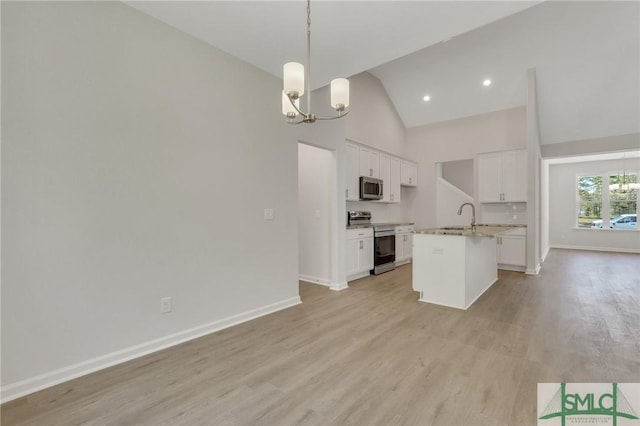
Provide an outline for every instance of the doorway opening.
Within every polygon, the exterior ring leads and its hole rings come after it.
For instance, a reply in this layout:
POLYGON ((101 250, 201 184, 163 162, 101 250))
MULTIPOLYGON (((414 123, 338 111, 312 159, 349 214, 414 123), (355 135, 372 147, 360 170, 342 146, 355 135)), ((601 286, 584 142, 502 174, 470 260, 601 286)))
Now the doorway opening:
POLYGON ((300 142, 298 146, 298 214, 299 280, 327 286, 331 286, 333 281, 333 256, 334 247, 332 227, 335 210, 335 184, 336 174, 335 157, 333 151, 321 148, 300 142))

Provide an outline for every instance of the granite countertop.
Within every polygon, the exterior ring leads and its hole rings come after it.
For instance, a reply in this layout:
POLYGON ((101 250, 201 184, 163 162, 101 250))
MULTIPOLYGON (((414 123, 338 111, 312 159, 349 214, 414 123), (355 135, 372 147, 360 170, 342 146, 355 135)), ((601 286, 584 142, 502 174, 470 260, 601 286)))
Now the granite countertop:
POLYGON ((381 222, 379 223, 372 223, 372 226, 402 226, 413 225, 416 223, 412 222, 381 222))
POLYGON ((447 235, 476 237, 494 237, 498 234, 519 228, 526 228, 526 225, 518 224, 478 224, 473 232, 470 226, 453 226, 438 228, 433 228, 419 229, 414 232, 417 234, 447 235))

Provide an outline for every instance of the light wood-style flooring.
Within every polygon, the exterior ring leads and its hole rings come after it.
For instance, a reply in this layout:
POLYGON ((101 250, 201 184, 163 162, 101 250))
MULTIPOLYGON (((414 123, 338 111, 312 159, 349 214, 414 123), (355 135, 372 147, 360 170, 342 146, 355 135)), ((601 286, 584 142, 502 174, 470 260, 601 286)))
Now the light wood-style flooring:
POLYGON ((147 425, 173 424, 202 425, 536 425, 536 386, 538 382, 640 382, 640 255, 562 250, 552 250, 538 276, 500 270, 498 282, 467 311, 420 303, 411 288, 411 265, 404 266, 392 272, 351 282, 349 289, 337 293, 317 285, 299 283, 303 304, 16 400, 2 406, 2 425, 70 425, 74 424, 147 425))

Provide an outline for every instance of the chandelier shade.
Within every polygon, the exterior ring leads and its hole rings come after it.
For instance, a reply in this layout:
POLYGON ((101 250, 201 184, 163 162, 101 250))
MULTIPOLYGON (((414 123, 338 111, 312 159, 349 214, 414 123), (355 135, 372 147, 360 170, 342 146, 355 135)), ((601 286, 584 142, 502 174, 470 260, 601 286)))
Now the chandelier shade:
POLYGON ((307 58, 306 67, 299 63, 295 62, 284 63, 283 71, 282 113, 287 117, 287 122, 291 124, 309 123, 313 123, 317 120, 331 120, 343 117, 349 112, 345 110, 349 105, 349 81, 344 78, 337 78, 331 81, 330 87, 331 91, 331 97, 330 101, 331 105, 338 113, 336 116, 328 117, 318 116, 310 112, 311 106, 311 101, 310 78, 311 72, 310 68, 311 58, 311 37, 310 0, 307 0, 307 58), (301 111, 299 99, 306 93, 307 112, 301 111))
POLYGON ((339 111, 349 106, 349 80, 342 78, 336 78, 331 81, 331 106, 335 109, 339 111))
POLYGON ((302 64, 294 62, 289 62, 284 65, 283 70, 284 93, 296 97, 304 96, 304 67, 302 64))

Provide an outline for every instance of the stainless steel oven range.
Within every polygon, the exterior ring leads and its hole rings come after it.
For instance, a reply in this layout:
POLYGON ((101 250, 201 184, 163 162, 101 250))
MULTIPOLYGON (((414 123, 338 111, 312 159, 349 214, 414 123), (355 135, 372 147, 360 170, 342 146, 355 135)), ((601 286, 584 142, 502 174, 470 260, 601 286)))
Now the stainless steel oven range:
POLYGON ((365 211, 347 211, 347 228, 354 228, 371 227, 371 212, 365 211))
POLYGON ((374 229, 374 268, 371 272, 376 275, 395 269, 395 225, 384 225, 373 225, 374 229))

